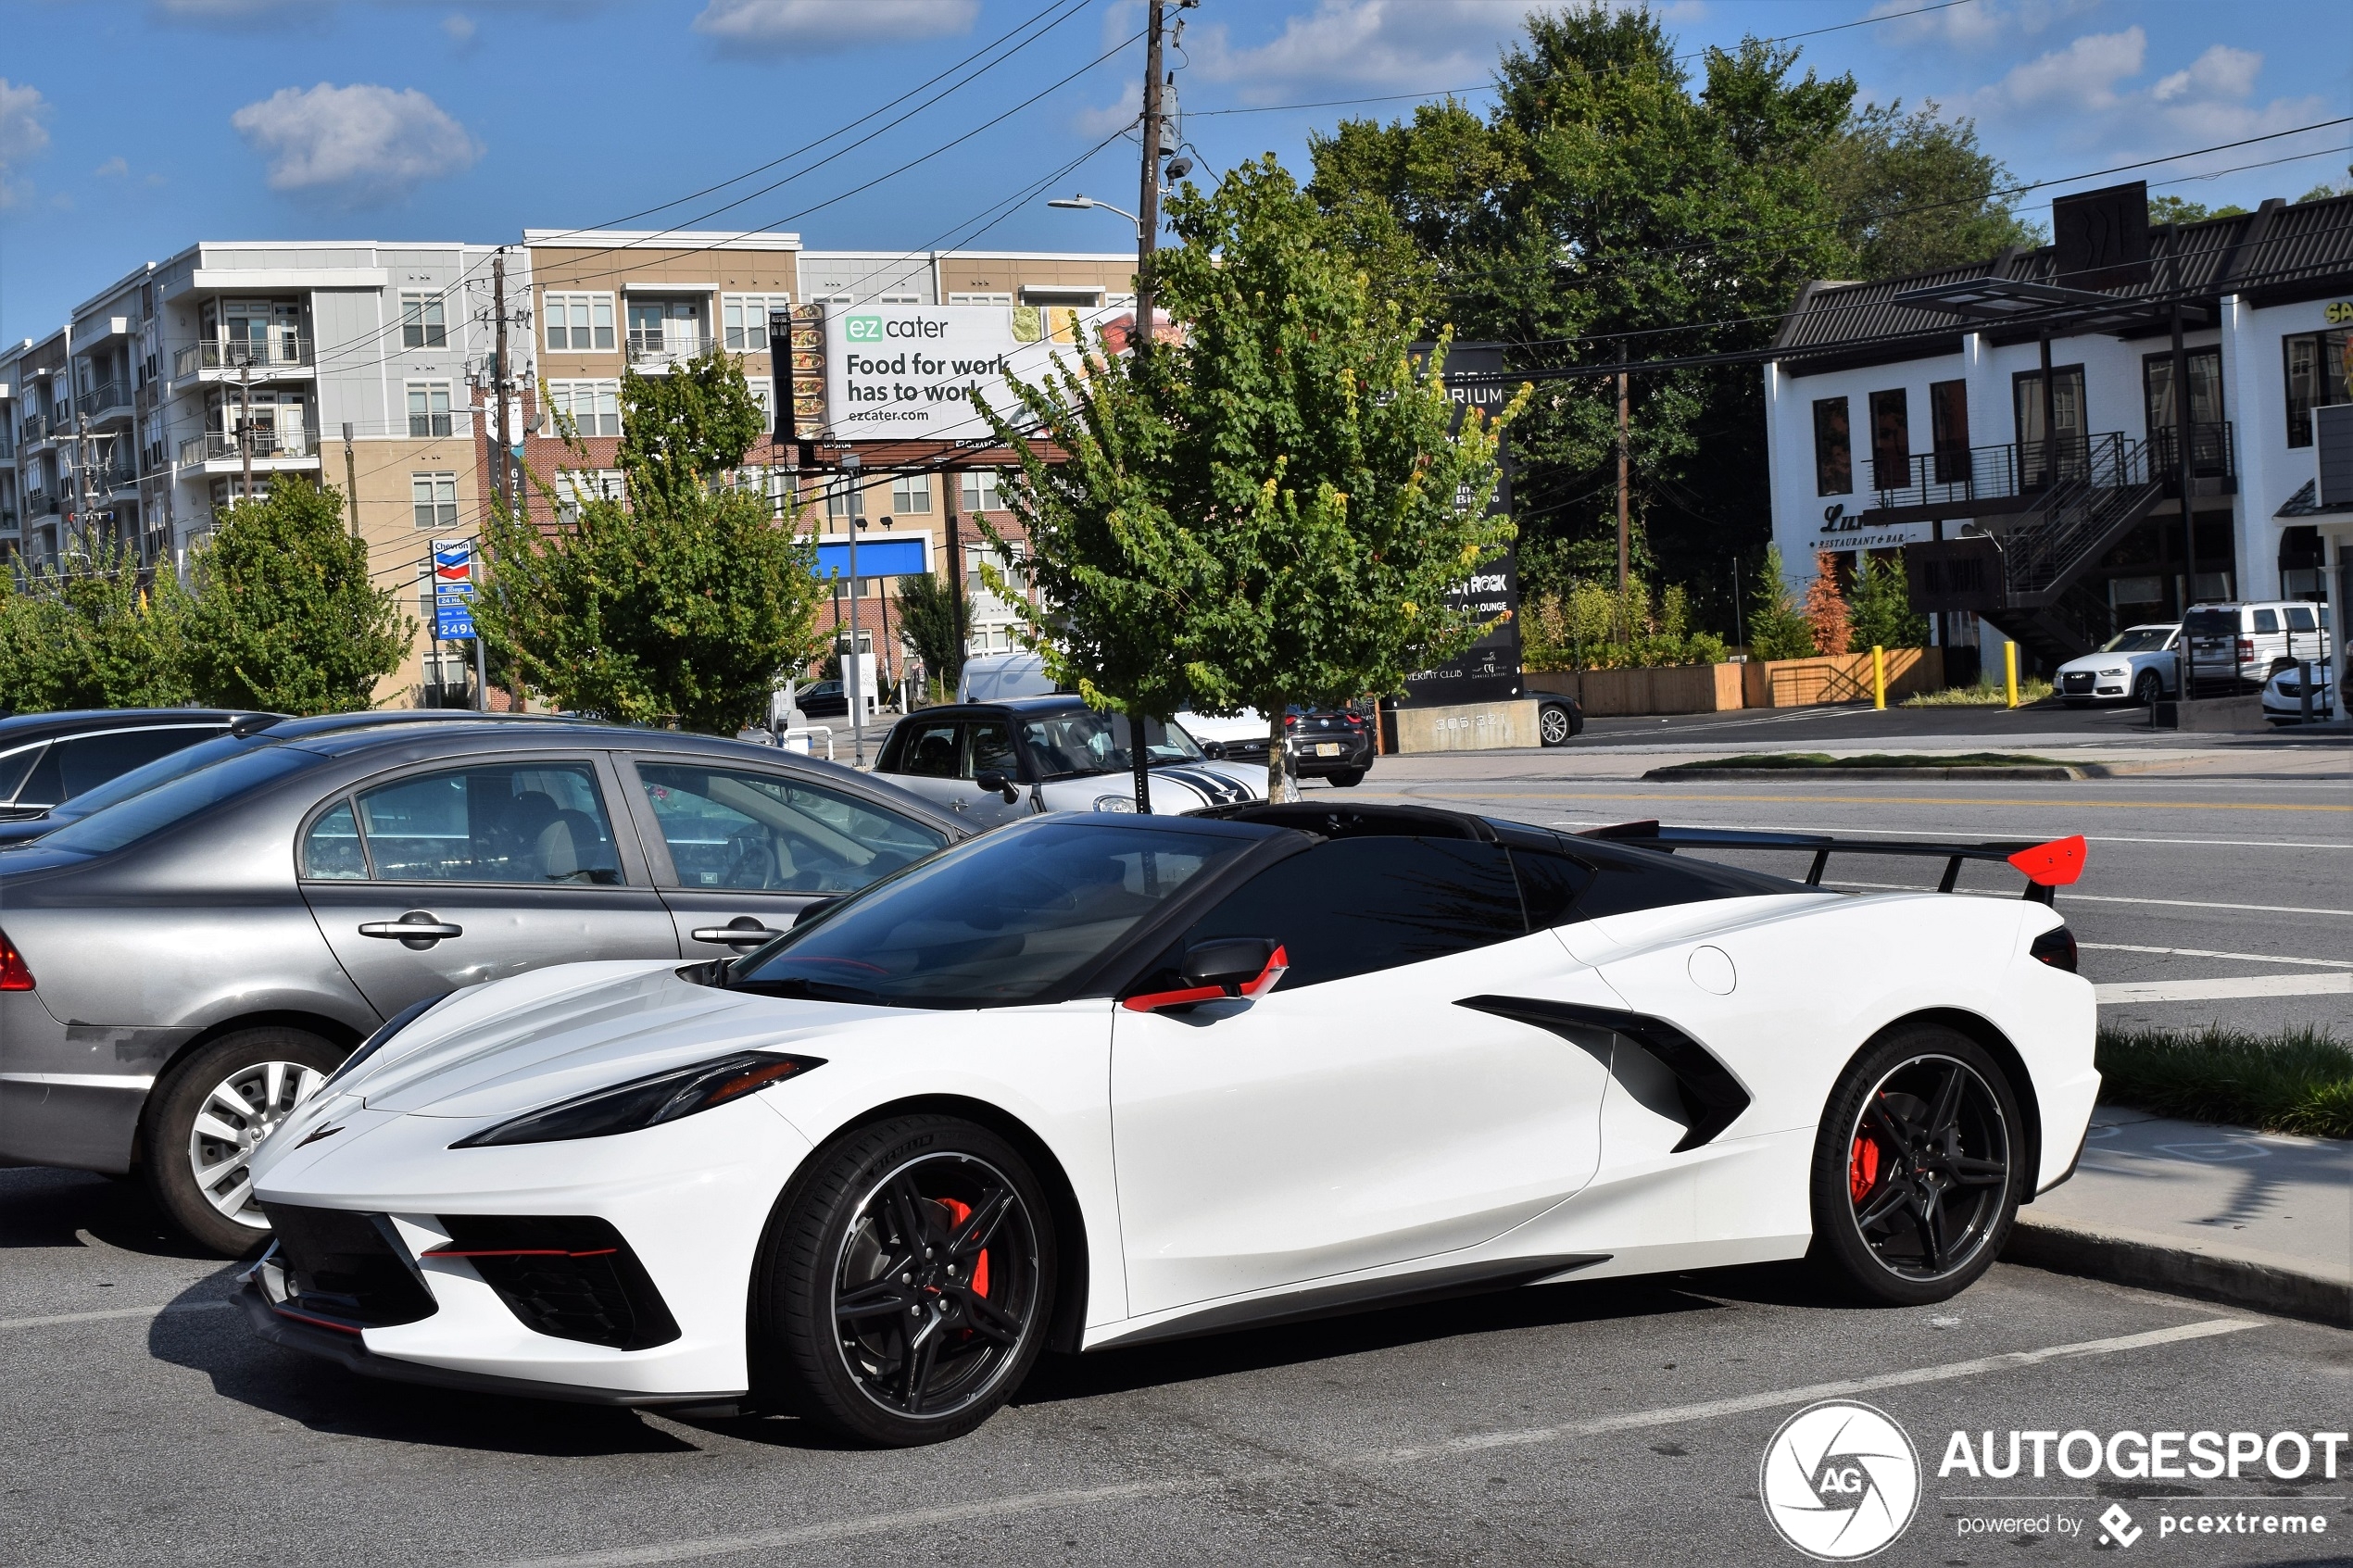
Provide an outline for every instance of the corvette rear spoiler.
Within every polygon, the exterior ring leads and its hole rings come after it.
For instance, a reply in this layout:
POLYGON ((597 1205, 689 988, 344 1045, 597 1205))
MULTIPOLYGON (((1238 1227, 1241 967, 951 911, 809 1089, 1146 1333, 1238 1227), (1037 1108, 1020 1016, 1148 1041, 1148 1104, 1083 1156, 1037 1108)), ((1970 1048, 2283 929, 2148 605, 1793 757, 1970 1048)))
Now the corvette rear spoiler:
POLYGON ((1813 857, 1805 884, 1818 886, 1831 853, 1938 859, 1947 861, 1936 891, 1953 892, 1964 860, 2005 861, 2028 878, 2022 897, 2052 906, 2057 886, 2071 884, 2082 875, 2088 847, 2081 834, 2044 843, 2003 842, 1969 843, 1851 838, 1803 833, 1673 827, 1650 820, 1584 830, 1577 835, 1622 842, 1671 853, 1681 847, 1809 851, 1813 857))

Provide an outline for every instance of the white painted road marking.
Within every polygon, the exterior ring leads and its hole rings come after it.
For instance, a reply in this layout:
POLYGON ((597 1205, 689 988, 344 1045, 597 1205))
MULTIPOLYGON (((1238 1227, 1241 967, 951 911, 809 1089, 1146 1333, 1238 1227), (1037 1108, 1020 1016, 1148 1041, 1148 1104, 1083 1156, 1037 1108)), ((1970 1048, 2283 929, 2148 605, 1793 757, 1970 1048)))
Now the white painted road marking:
MULTIPOLYGON (((1816 1400, 2022 1369, 2058 1360, 2113 1354, 2225 1335, 2262 1326, 2260 1319, 2216 1318, 2136 1334, 1702 1402, 1632 1411, 1571 1424, 1461 1436, 1434 1444, 1397 1447, 1343 1457, 1333 1461, 1341 1467, 1397 1465, 1508 1447, 1534 1445, 1812 1403, 1816 1400)), ((1014 1514, 1154 1497, 1205 1493, 1290 1474, 1313 1473, 1307 1464, 1261 1467, 1233 1474, 1157 1479, 1094 1487, 1012 1495, 935 1508, 870 1514, 796 1527, 661 1542, 510 1562, 508 1568, 630 1568, 822 1544, 1014 1514)))
MULTIPOLYGON (((2093 895, 2064 891, 2058 897, 2067 903, 2082 902, 2157 906, 2237 911, 2353 917, 2353 909, 2268 906, 2093 895)), ((1920 892, 1931 891, 1926 884, 1871 883, 1826 878, 1823 885, 1877 890, 1920 892)), ((2015 897, 2014 894, 1977 889, 1957 889, 1961 893, 1982 897, 2015 897)))
POLYGON ((22 1329, 94 1322, 154 1317, 165 1314, 226 1310, 234 1304, 222 1300, 205 1300, 159 1306, 124 1308, 7 1319, 0 1319, 0 1331, 22 1329))
MULTIPOLYGON (((2084 835, 2089 843, 2248 847, 2285 849, 2353 850, 2353 841, 2327 841, 2323 842, 2219 840, 2145 836, 2084 835)), ((1861 828, 1841 824, 1830 832, 1832 836, 1876 837, 1939 840, 1950 835, 1950 824, 1917 829, 1861 828)), ((1701 825, 1740 831, 1822 834, 1827 830, 1818 825, 1710 823, 1701 825)), ((1557 820, 1546 825, 1577 829, 1613 825, 1617 819, 1557 820)), ((2064 833, 2020 830, 2015 836, 2021 840, 2045 840, 2065 836, 2064 833)))
POLYGON ((2280 975, 2191 980, 2173 980, 2095 985, 2096 1003, 2107 1005, 2353 994, 2353 972, 2312 975, 2280 975))
POLYGON ((2349 970, 2353 970, 2353 960, 2335 960, 2282 956, 2108 943, 2081 942, 2078 946, 2083 949, 2202 958, 2241 961, 2349 970))

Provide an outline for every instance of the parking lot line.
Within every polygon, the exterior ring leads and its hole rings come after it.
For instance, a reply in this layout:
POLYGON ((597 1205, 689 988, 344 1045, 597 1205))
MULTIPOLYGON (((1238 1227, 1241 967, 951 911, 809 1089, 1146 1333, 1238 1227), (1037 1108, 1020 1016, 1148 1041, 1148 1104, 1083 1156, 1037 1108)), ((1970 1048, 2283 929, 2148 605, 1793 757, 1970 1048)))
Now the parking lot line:
POLYGON ((165 1314, 226 1310, 234 1304, 221 1299, 156 1306, 123 1308, 6 1319, 0 1319, 0 1330, 27 1329, 94 1322, 154 1317, 165 1314))
POLYGON ((2079 947, 2084 949, 2187 957, 2344 970, 2353 970, 2353 960, 2335 960, 2282 956, 2109 943, 2080 942, 2079 947))
MULTIPOLYGON (((2138 905, 2251 912, 2334 916, 2353 916, 2353 909, 2271 906, 2082 894, 2070 890, 2064 895, 2064 901, 2138 905)), ((1926 884, 1855 882, 1843 879, 1825 879, 1825 885, 1878 890, 1928 892, 1926 884)), ((1959 892, 1986 897, 2011 897, 2015 895, 1974 889, 1958 889, 1959 892)))
MULTIPOLYGON (((1466 1435, 1433 1444, 1392 1447, 1344 1457, 1335 1462, 1341 1468, 1403 1464, 1502 1448, 1533 1445, 1814 1403, 1818 1400, 2030 1368, 2055 1361, 2115 1354, 2221 1336, 2264 1325, 2259 1319, 2214 1318, 2139 1333, 1700 1402, 1632 1411, 1576 1423, 1466 1435)), ((510 1562, 505 1568, 631 1568, 812 1545, 1028 1512, 1218 1490, 1229 1486, 1328 1470, 1334 1465, 1302 1461, 1227 1474, 1164 1478, 1101 1486, 1003 1496, 935 1508, 878 1513, 774 1530, 683 1539, 510 1562)))
POLYGON ((2095 985, 2098 1005, 2117 1005, 2158 1002, 2182 1002, 2262 997, 2353 994, 2353 973, 2308 975, 2296 974, 2209 979, 2114 983, 2095 985))

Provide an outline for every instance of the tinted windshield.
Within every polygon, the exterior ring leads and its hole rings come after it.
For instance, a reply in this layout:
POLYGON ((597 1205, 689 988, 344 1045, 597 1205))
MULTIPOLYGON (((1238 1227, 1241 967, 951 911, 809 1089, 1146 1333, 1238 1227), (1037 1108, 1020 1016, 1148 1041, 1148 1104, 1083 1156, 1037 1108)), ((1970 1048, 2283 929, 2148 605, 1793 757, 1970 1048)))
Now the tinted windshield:
POLYGON ((2118 634, 2103 646, 2102 652, 2135 653, 2161 651, 2167 646, 2176 629, 2170 627, 2141 627, 2129 629, 2118 634))
POLYGON ((146 837, 217 804, 257 786, 318 764, 324 759, 313 753, 286 747, 273 747, 240 756, 166 783, 55 830, 38 840, 39 847, 94 855, 109 852, 146 837))
MULTIPOLYGON (((1128 771, 1133 767, 1128 748, 1129 726, 1126 717, 1083 709, 1023 721, 1021 732, 1044 778, 1052 779, 1128 771)), ((1204 754, 1186 732, 1155 720, 1146 721, 1145 733, 1151 766, 1203 759, 1204 754)))
POLYGON ((1011 1006, 1037 999, 1092 964, 1146 918, 1194 881, 1250 849, 1255 838, 1049 821, 994 833, 940 853, 729 966, 729 986, 829 1000, 926 1008, 1011 1006))
POLYGON ((2221 609, 2192 609, 2184 620, 2192 636, 2206 637, 2235 635, 2240 628, 2240 612, 2235 608, 2221 609))
POLYGON ((225 734, 170 753, 118 776, 67 801, 49 814, 61 822, 87 816, 174 779, 253 750, 270 741, 265 734, 244 737, 225 734))

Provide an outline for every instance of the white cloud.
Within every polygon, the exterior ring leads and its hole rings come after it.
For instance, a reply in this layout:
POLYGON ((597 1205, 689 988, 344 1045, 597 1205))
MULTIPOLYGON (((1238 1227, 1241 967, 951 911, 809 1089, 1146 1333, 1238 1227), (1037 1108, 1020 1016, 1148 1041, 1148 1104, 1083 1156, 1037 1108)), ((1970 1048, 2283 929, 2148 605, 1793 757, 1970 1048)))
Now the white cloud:
POLYGON ((1100 107, 1085 107, 1073 118, 1073 126, 1080 136, 1100 140, 1138 122, 1141 112, 1141 80, 1130 78, 1121 82, 1109 102, 1100 107))
POLYGON ((478 28, 473 19, 461 12, 452 12, 445 18, 441 24, 442 30, 454 44, 461 47, 468 45, 475 39, 478 28))
POLYGON ((2012 34, 2035 37, 2070 16, 2095 8, 2102 0, 2018 0, 2007 6, 1992 0, 1947 6, 1935 10, 1922 10, 1919 0, 1881 0, 1867 14, 1873 19, 1890 19, 1887 25, 1872 30, 1877 42, 1898 47, 1926 42, 1964 48, 1985 48, 2012 34))
POLYGON ((101 178, 112 178, 127 177, 129 170, 127 159, 118 154, 103 161, 94 171, 94 175, 101 178))
POLYGON ((1185 50, 1202 80, 1244 84, 1246 95, 1262 95, 1306 84, 1400 87, 1410 90, 1476 85, 1493 72, 1502 44, 1524 32, 1525 16, 1546 7, 1537 0, 1496 4, 1490 0, 1318 0, 1312 11, 1288 18, 1280 32, 1263 43, 1237 45, 1225 23, 1204 25, 1188 32, 1185 50))
POLYGON ((2192 94, 2241 98, 2251 93, 2263 61, 2263 55, 2218 44, 2209 47, 2190 67, 2160 79, 2152 89, 2151 96, 2159 103, 2171 102, 2192 94))
POLYGON ((2119 102, 2118 84, 2142 71, 2146 47, 2146 33, 2137 25, 2117 33, 2082 35, 2066 46, 2014 67, 1988 94, 1997 105, 2020 108, 2049 104, 2092 108, 2106 108, 2119 102))
POLYGON ((421 92, 365 84, 338 87, 323 82, 310 89, 287 88, 234 112, 230 123, 255 150, 270 157, 269 184, 278 192, 323 194, 349 205, 367 205, 398 198, 422 181, 457 174, 472 166, 485 150, 460 124, 421 92))
POLYGON ((0 77, 0 210, 13 207, 31 196, 31 184, 18 178, 17 172, 23 163, 45 151, 50 140, 45 123, 51 107, 38 89, 0 77))
POLYGON ((979 0, 710 0, 692 24, 695 31, 729 44, 765 49, 834 50, 969 32, 979 12, 979 0))

